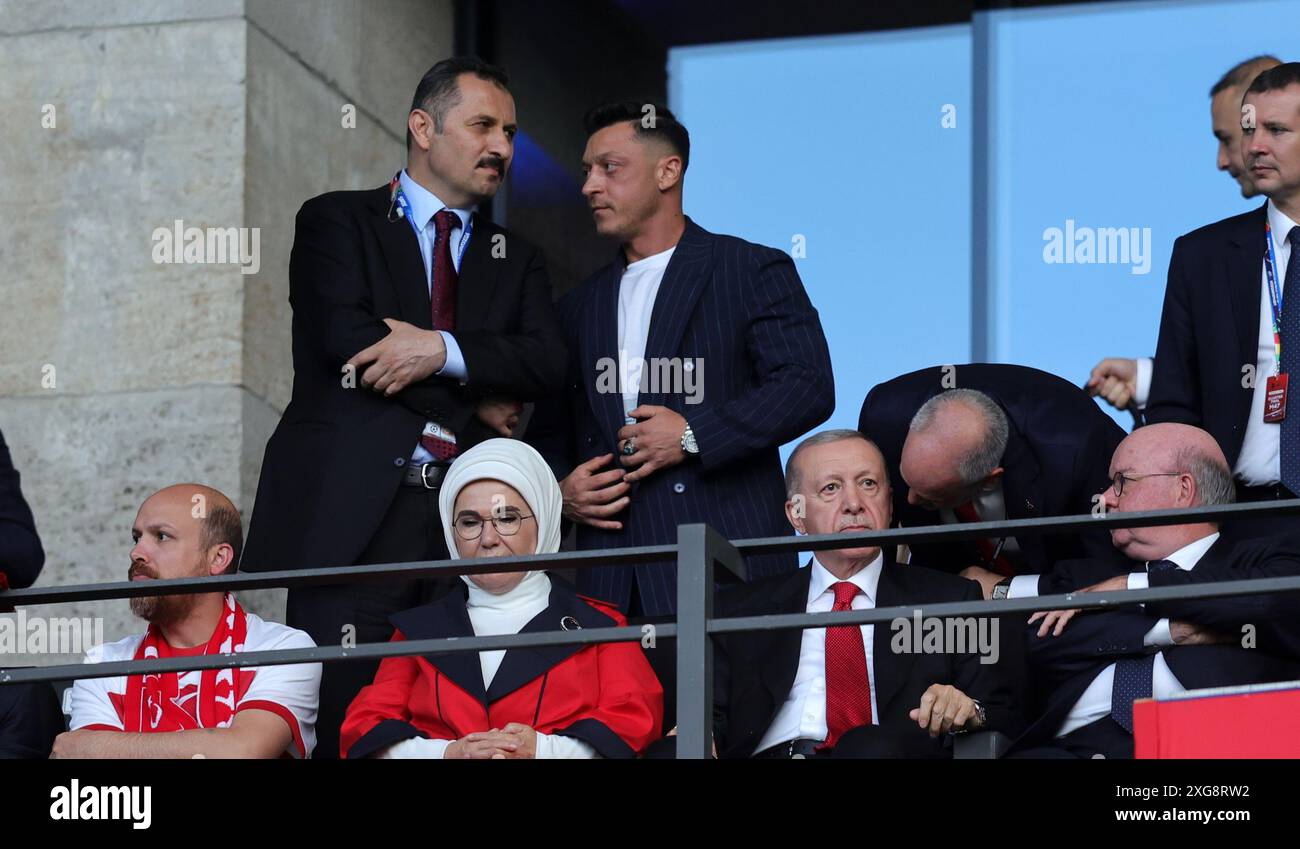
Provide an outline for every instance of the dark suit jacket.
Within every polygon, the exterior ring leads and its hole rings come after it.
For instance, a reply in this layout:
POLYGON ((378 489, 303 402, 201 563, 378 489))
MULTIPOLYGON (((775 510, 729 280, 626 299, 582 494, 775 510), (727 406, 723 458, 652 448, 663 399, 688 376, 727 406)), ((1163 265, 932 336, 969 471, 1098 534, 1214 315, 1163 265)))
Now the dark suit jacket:
MULTIPOLYGON (((700 455, 634 484, 629 507, 615 518, 623 522, 623 531, 611 532, 579 525, 576 542, 581 549, 675 543, 678 524, 706 522, 730 539, 793 534, 784 513, 785 489, 778 448, 828 419, 834 407, 833 379, 827 344, 815 309, 811 305, 790 257, 780 251, 705 231, 689 220, 657 292, 645 353, 647 363, 661 357, 696 364, 698 403, 690 403, 690 392, 643 391, 639 404, 667 406, 685 417, 698 441, 700 455)), ((623 400, 615 385, 602 378, 603 365, 618 362, 618 291, 625 264, 621 256, 560 300, 560 317, 572 356, 565 394, 553 404, 539 404, 527 436, 562 478, 583 461, 617 450, 617 433, 624 425, 623 400)), ((634 574, 647 615, 670 615, 676 608, 676 565, 652 564, 579 570, 578 591, 627 608, 634 574)), ((750 576, 764 576, 797 568, 794 554, 749 557, 750 576)))
POLYGON ((466 385, 436 374, 388 398, 360 385, 345 389, 340 371, 347 359, 388 334, 382 318, 395 318, 425 329, 433 328, 427 280, 416 237, 404 219, 388 220, 389 188, 330 193, 308 200, 299 212, 290 266, 294 379, 292 399, 267 446, 242 567, 253 571, 352 564, 373 535, 395 494, 426 421, 434 420, 454 430, 462 450, 492 435, 473 415, 479 398, 496 392, 527 402, 559 390, 566 358, 541 252, 477 214, 458 278, 455 337, 469 371, 466 385), (505 256, 493 257, 493 239, 505 247, 505 256))
POLYGON ((0 433, 0 590, 5 586, 16 589, 32 586, 39 574, 44 562, 44 552, 36 530, 33 515, 21 492, 19 474, 12 462, 8 448, 0 433))
MULTIPOLYGON (((1126 657, 1139 657, 1152 651, 1143 645, 1143 638, 1161 617, 1186 621, 1241 640, 1244 625, 1254 628, 1254 648, 1242 648, 1240 643, 1172 646, 1160 650, 1174 675, 1187 690, 1300 679, 1300 595, 1263 594, 1243 597, 1168 602, 1075 616, 1059 637, 1037 637, 1038 623, 1028 627, 1029 658, 1039 698, 1039 717, 1016 744, 1017 748, 1049 742, 1089 685, 1110 664, 1126 657)), ((1152 573, 1149 578, 1151 587, 1300 574, 1300 538, 1251 540, 1233 545, 1221 537, 1203 556, 1194 569, 1152 573)), ((1077 576, 1072 583, 1082 587, 1103 573, 1084 561, 1067 565, 1077 576)), ((1144 563, 1130 562, 1130 571, 1144 571, 1144 563)))
MULTIPOLYGON (((951 684, 985 705, 990 729, 1014 735, 1022 728, 1009 681, 1016 676, 1006 667, 1023 659, 1018 652, 1005 653, 996 664, 981 664, 977 653, 955 654, 894 653, 890 648, 894 632, 887 624, 874 626, 872 665, 881 730, 898 738, 897 751, 919 756, 945 756, 944 738, 932 739, 907 716, 932 684, 951 684)), ((750 757, 791 692, 797 671, 802 640, 800 629, 718 635, 715 639, 714 677, 715 683, 714 712, 715 740, 720 757, 750 757)), ((915 566, 897 566, 886 559, 877 588, 877 607, 976 600, 983 598, 977 583, 915 566)), ((724 590, 718 597, 716 616, 725 617, 806 612, 812 568, 802 568, 798 572, 724 590)), ((1005 632, 999 631, 999 639, 1006 648, 1005 632)), ((1009 632, 1015 641, 1021 639, 1017 630, 1009 632)))
MULTIPOLYGON (((986 393, 1006 411, 1010 427, 1009 440, 1002 459, 1004 493, 1008 520, 1087 514, 1093 510, 1093 497, 1109 486, 1108 471, 1111 456, 1126 434, 1078 387, 1050 373, 1022 366, 1001 364, 957 365, 951 385, 986 393)), ((864 401, 858 428, 875 442, 885 456, 894 495, 894 518, 900 526, 915 527, 940 524, 940 514, 907 504, 908 488, 898 469, 910 421, 924 403, 945 389, 943 368, 937 367, 909 373, 874 387, 864 401)), ((1113 548, 1107 531, 1017 537, 1027 572, 1049 573, 1058 561, 1086 556, 1115 562, 1117 572, 1123 559, 1113 548)), ((953 573, 973 564, 973 552, 969 543, 912 545, 912 563, 953 573)))
POLYGON ((1231 468, 1238 462, 1254 389, 1244 379, 1243 366, 1256 364, 1262 295, 1261 270, 1266 247, 1264 230, 1267 206, 1200 228, 1175 240, 1169 269, 1146 419, 1150 422, 1177 422, 1200 426, 1216 438, 1231 468))

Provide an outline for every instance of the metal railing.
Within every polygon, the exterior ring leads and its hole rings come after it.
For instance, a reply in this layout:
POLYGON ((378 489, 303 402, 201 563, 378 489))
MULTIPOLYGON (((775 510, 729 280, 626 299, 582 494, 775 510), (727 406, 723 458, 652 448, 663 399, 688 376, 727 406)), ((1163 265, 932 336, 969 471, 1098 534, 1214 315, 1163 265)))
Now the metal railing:
MULTIPOLYGON (((1171 510, 968 523, 812 536, 788 536, 730 541, 705 524, 680 525, 676 544, 499 558, 415 562, 237 574, 226 576, 30 588, 0 592, 0 607, 180 594, 392 580, 444 578, 463 575, 556 568, 599 568, 676 559, 677 569, 677 622, 653 625, 655 637, 676 637, 678 759, 698 759, 711 757, 713 692, 713 634, 880 623, 920 615, 928 617, 1000 616, 1009 613, 1075 608, 1094 609, 1163 601, 1300 592, 1300 576, 1246 580, 1100 593, 1071 593, 994 601, 964 601, 833 612, 752 616, 718 619, 712 614, 718 565, 743 580, 745 555, 953 541, 1000 536, 1031 536, 1077 531, 1300 515, 1300 499, 1171 510)), ((166 672, 370 659, 544 646, 641 641, 644 627, 632 626, 475 637, 433 639, 253 652, 223 655, 0 669, 0 685, 166 672)))

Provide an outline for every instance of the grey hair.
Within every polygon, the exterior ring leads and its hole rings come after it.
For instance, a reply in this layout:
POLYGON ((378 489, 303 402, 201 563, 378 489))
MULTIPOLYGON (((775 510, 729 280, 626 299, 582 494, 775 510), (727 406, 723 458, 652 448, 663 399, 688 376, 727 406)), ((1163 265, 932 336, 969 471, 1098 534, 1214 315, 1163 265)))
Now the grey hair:
POLYGON ((1231 470, 1216 458, 1194 448, 1184 448, 1177 453, 1176 460, 1177 469, 1190 473, 1194 480, 1201 506, 1215 506, 1235 503, 1236 490, 1231 470))
POLYGON ((940 412, 953 404, 962 403, 977 412, 985 425, 985 436, 976 449, 958 460, 957 471, 963 486, 970 486, 987 477, 1001 462, 1009 437, 1009 423, 1005 412, 990 396, 976 390, 958 388, 944 391, 925 402, 914 416, 909 426, 909 433, 917 433, 927 430, 940 412))
MULTIPOLYGON (((860 439, 876 447, 874 442, 858 430, 850 429, 832 429, 817 433, 801 441, 788 458, 785 470, 786 488, 787 498, 793 497, 800 489, 802 482, 801 475, 797 462, 798 457, 805 449, 819 445, 851 439, 860 439)), ((883 473, 888 477, 888 470, 883 473)))

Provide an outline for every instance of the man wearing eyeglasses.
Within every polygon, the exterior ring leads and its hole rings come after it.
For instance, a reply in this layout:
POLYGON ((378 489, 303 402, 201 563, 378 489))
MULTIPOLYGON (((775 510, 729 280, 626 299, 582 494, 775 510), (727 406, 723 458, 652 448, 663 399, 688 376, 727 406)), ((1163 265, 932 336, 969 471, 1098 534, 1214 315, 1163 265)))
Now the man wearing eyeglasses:
MULTIPOLYGON (((1132 757, 1133 700, 1145 698, 1167 698, 1185 690, 1296 679, 1300 672, 1300 596, 1275 594, 1146 604, 1093 613, 1070 610, 1035 613, 1030 619, 1029 656, 1036 686, 1045 694, 1045 711, 1015 745, 1022 757, 1132 757)), ((1129 574, 1110 577, 1111 565, 1082 560, 1059 564, 1051 591, 1108 591, 1279 575, 1300 575, 1300 538, 1246 541, 1234 546, 1220 536, 1217 522, 1207 521, 1186 524, 1112 529, 1112 543, 1131 563, 1129 574)), ((1102 494, 1108 512, 1132 512, 1214 506, 1234 502, 1233 477, 1221 448, 1208 432, 1188 425, 1164 422, 1138 429, 1121 443, 1110 462, 1111 486, 1102 494)))

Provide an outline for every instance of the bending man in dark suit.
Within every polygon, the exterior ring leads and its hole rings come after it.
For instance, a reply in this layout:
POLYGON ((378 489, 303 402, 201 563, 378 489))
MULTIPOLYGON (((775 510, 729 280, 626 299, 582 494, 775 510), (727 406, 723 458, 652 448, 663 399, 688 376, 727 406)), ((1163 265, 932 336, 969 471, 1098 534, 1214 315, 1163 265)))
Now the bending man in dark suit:
MULTIPOLYGON (((1030 619, 1029 658, 1043 704, 1040 715, 1015 745, 1019 757, 1133 757, 1132 709, 1135 698, 1165 698, 1190 689, 1292 680, 1300 674, 1300 596, 1274 594, 1153 604, 1085 614, 1072 610, 1035 613, 1030 619)), ((1082 560, 1061 564, 1059 593, 1071 590, 1098 591, 1300 574, 1300 538, 1259 539, 1233 545, 1221 537, 1214 522, 1112 530, 1114 545, 1130 562, 1128 574, 1106 577, 1111 565, 1082 560)), ((1233 483, 1226 459, 1211 435, 1188 425, 1162 423, 1139 428, 1119 446, 1110 464, 1114 482, 1104 495, 1108 511, 1142 511, 1233 503, 1233 483)))
MULTIPOLYGON (((1013 650, 1005 658, 996 619, 964 621, 964 645, 942 645, 937 653, 913 639, 914 619, 889 624, 728 634, 715 639, 715 743, 719 757, 789 757, 833 754, 837 757, 948 757, 948 734, 988 728, 1014 734, 1019 730, 1003 666, 1022 657, 1013 650)), ((718 617, 828 611, 981 599, 978 586, 970 581, 919 567, 897 565, 877 547, 820 551, 803 570, 725 590, 718 598, 718 617)), ((793 527, 804 534, 850 533, 889 527, 891 519, 890 485, 883 458, 877 447, 855 430, 831 430, 804 440, 790 457, 787 468, 787 517, 793 527)))
MULTIPOLYGON (((582 549, 673 543, 680 523, 706 522, 731 539, 790 534, 782 514, 783 490, 778 447, 827 419, 835 406, 830 359, 822 328, 790 257, 783 252, 703 230, 682 213, 682 187, 689 156, 689 134, 665 107, 617 102, 594 108, 588 115, 584 189, 599 233, 621 242, 617 258, 560 301, 560 316, 572 355, 566 393, 555 405, 539 406, 529 435, 561 478, 565 517, 577 523, 577 546, 582 549)), ((634 617, 671 618, 676 608, 676 571, 671 562, 580 570, 578 591, 616 604, 634 617)), ((750 575, 765 576, 797 568, 793 554, 749 558, 750 575)), ((671 705, 671 651, 650 652, 665 687, 671 705)))
MULTIPOLYGON (((521 402, 556 392, 561 385, 566 357, 540 252, 473 210, 494 195, 510 166, 516 129, 514 104, 502 71, 473 59, 440 61, 420 80, 409 117, 407 166, 390 185, 366 191, 334 192, 307 201, 298 215, 290 272, 295 376, 292 399, 267 447, 242 568, 252 571, 443 559, 447 557, 437 506, 439 484, 451 457, 489 436, 511 433, 521 402)), ((392 635, 389 614, 422 603, 425 591, 417 581, 291 589, 287 622, 310 633, 318 645, 385 641, 392 635)), ((378 662, 328 664, 322 681, 318 754, 336 757, 338 729, 349 701, 372 677, 378 662)))
MULTIPOLYGON (((1099 493, 1106 483, 1106 462, 1125 434, 1080 388, 1046 372, 1017 365, 973 364, 930 368, 907 374, 874 387, 863 403, 858 428, 881 447, 894 482, 894 515, 901 525, 914 527, 942 523, 1009 520, 1093 513, 1099 493)), ((1103 531, 912 546, 910 562, 978 580, 987 599, 1037 595, 1039 574, 1050 574, 1059 560, 1089 556, 1121 564, 1103 531)))
MULTIPOLYGON (((1292 498, 1300 493, 1300 401, 1291 395, 1285 409, 1269 409, 1270 390, 1275 401, 1286 397, 1277 383, 1277 375, 1300 376, 1300 298, 1285 299, 1282 294, 1300 292, 1300 263, 1292 262, 1300 236, 1300 64, 1293 61, 1263 72, 1247 87, 1242 106, 1244 136, 1243 153, 1253 184, 1269 200, 1261 209, 1213 223, 1176 240, 1169 269, 1147 416, 1150 422, 1180 422, 1205 428, 1218 442, 1235 476, 1238 502, 1292 498), (1270 269, 1278 291, 1277 327, 1281 354, 1275 353, 1274 300, 1270 293, 1270 269)), ((1288 532, 1295 519, 1284 516, 1225 525, 1224 533, 1237 538, 1288 532)))

